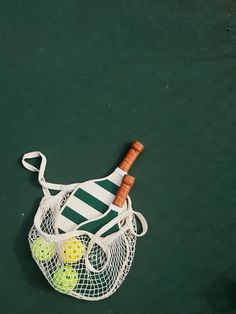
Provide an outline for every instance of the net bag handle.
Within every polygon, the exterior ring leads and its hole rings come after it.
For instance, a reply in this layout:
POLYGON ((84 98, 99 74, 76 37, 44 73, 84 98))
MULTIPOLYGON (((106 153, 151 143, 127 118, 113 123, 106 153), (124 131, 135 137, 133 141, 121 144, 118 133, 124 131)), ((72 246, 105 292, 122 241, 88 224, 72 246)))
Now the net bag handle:
POLYGON ((51 196, 50 191, 48 190, 64 191, 73 190, 78 184, 79 183, 67 184, 69 185, 61 184, 50 183, 45 180, 44 175, 47 162, 47 160, 44 154, 43 154, 39 151, 33 151, 35 152, 30 152, 23 155, 22 159, 22 163, 24 167, 30 171, 34 172, 38 172, 38 180, 40 184, 42 187, 43 192, 45 196, 51 196), (34 158, 41 158, 41 163, 39 169, 28 162, 27 163, 26 159, 32 159, 34 158))

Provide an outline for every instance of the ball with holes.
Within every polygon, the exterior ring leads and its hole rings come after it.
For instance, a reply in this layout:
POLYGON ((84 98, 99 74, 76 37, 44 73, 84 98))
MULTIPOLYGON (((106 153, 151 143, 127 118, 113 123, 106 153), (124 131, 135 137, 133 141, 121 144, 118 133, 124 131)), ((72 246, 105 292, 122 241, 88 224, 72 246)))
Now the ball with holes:
POLYGON ((41 262, 46 262, 51 260, 54 256, 56 252, 56 249, 55 244, 47 241, 45 239, 41 237, 39 237, 32 243, 32 247, 31 248, 33 257, 37 260, 41 262))
POLYGON ((58 290, 62 292, 69 292, 75 288, 78 282, 78 275, 76 271, 70 266, 61 266, 55 271, 53 276, 52 279, 53 286, 58 290))
POLYGON ((80 240, 79 240, 75 238, 70 238, 72 239, 65 240, 61 243, 60 250, 60 255, 61 259, 64 263, 68 263, 70 264, 75 263, 81 259, 83 255, 84 249, 83 245, 80 240))

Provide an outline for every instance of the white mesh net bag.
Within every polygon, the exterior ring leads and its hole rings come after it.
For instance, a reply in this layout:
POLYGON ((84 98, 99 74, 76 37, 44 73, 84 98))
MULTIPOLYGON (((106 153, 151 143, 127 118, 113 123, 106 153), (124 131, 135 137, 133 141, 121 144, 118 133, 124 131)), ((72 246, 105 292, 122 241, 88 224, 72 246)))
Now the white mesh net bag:
POLYGON ((80 299, 89 300, 100 300, 108 297, 114 293, 123 282, 131 267, 134 256, 137 236, 143 236, 147 231, 147 224, 145 219, 142 214, 133 210, 130 197, 127 197, 121 212, 111 220, 101 226, 96 233, 92 233, 81 228, 66 232, 60 233, 58 229, 58 219, 60 216, 61 210, 65 205, 75 189, 78 189, 79 183, 67 185, 59 185, 46 182, 44 178, 44 174, 46 163, 46 158, 41 152, 33 152, 24 155, 22 162, 25 167, 30 170, 39 172, 39 181, 42 186, 44 194, 34 219, 34 223, 29 233, 29 243, 33 257, 45 277, 54 289, 62 293, 67 294, 80 299), (30 158, 41 157, 42 161, 39 170, 24 160, 30 158), (142 227, 142 232, 137 234, 136 218, 138 218, 142 227), (115 226, 119 226, 116 232, 106 233, 115 226), (49 189, 60 191, 55 195, 50 195, 49 189))

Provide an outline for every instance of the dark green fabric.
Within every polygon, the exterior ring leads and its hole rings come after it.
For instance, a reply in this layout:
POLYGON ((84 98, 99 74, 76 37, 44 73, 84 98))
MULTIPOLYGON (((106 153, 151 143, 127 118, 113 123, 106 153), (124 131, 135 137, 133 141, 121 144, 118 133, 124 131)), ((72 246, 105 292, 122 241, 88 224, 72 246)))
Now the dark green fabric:
POLYGON ((217 1, 126 0, 17 1, 0 1, 0 34, 1 190, 1 292, 1 313, 37 314, 41 313, 60 314, 89 313, 126 314, 193 314, 236 313, 236 135, 235 78, 236 4, 233 0, 217 1), (145 151, 130 172, 137 180, 131 193, 134 208, 143 212, 149 224, 149 231, 146 237, 138 239, 136 254, 131 271, 121 288, 110 299, 93 303, 77 300, 55 292, 43 277, 31 257, 27 241, 27 235, 42 194, 35 175, 22 168, 20 161, 22 154, 34 150, 41 150, 48 157, 47 180, 59 183, 71 183, 104 176, 110 173, 121 159, 129 144, 135 138, 145 143, 145 151))

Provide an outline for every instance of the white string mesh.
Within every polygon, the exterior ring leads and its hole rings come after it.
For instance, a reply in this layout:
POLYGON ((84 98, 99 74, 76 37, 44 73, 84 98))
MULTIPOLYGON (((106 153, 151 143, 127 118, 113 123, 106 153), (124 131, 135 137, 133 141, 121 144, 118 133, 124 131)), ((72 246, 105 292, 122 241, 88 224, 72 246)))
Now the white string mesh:
MULTIPOLYGON (((107 297, 114 293, 122 283, 129 271, 134 257, 136 237, 129 229, 120 234, 107 244, 110 255, 109 260, 103 248, 97 242, 93 245, 88 257, 91 264, 97 271, 92 271, 86 266, 85 257, 88 246, 91 239, 89 235, 85 233, 78 234, 73 236, 69 234, 63 234, 63 239, 57 234, 56 223, 56 219, 60 209, 69 197, 70 193, 64 192, 59 200, 55 196, 55 202, 50 201, 50 206, 40 205, 37 215, 40 217, 40 229, 36 228, 35 223, 32 227, 29 234, 29 241, 32 255, 39 267, 50 284, 58 291, 75 297, 80 299, 93 300, 99 300, 107 297), (54 235, 56 237, 49 237, 54 235)), ((135 216, 131 218, 133 231, 137 232, 135 216)))

